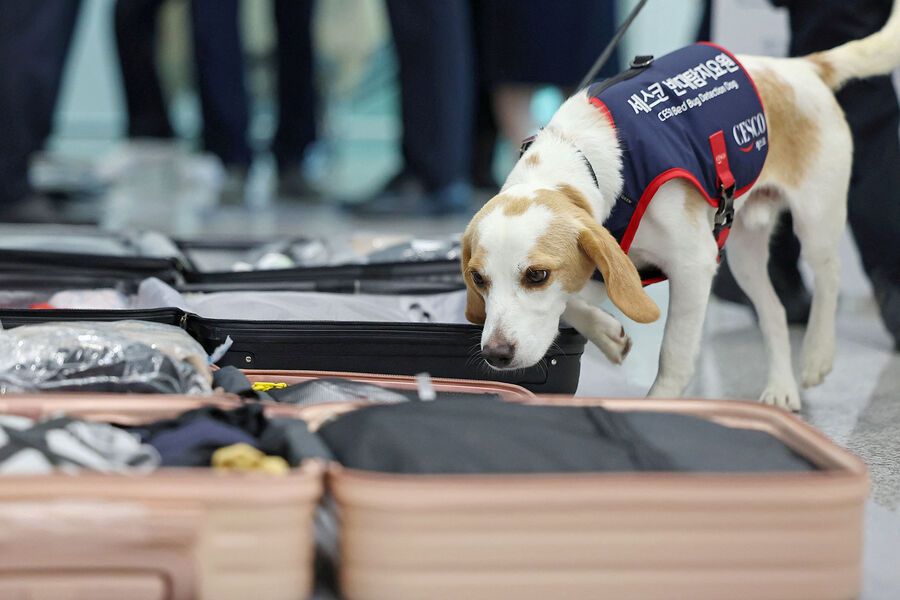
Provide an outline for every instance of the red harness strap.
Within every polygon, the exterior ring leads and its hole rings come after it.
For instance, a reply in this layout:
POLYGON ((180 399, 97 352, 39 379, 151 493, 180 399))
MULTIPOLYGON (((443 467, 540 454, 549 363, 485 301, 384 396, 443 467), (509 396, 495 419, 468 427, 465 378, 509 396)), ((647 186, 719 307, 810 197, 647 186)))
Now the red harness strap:
POLYGON ((724 135, 721 130, 708 137, 714 161, 719 192, 718 197, 718 203, 713 234, 716 240, 719 251, 719 260, 721 259, 722 251, 729 234, 733 220, 734 208, 735 179, 730 169, 724 135))

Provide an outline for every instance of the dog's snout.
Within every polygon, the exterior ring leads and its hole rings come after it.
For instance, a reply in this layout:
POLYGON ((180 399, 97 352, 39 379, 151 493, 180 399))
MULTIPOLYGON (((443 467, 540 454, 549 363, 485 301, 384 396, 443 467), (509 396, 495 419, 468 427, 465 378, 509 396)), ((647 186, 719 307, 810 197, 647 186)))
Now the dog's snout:
POLYGON ((506 367, 511 363, 515 353, 515 345, 505 341, 490 342, 483 347, 482 353, 486 361, 491 365, 498 368, 506 367))

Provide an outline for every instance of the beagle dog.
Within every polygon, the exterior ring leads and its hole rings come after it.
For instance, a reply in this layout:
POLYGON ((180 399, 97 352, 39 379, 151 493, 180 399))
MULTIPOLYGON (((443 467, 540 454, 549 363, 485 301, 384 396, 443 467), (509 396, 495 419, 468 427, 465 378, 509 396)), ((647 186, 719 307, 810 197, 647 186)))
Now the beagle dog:
MULTIPOLYGON (((632 345, 621 323, 598 305, 607 297, 629 318, 642 324, 658 319, 661 311, 644 291, 638 269, 658 268, 670 281, 668 314, 657 375, 648 395, 669 398, 682 395, 692 377, 713 277, 716 272, 721 240, 711 233, 720 224, 714 204, 721 207, 725 197, 712 198, 691 176, 664 178, 639 202, 640 227, 631 231, 627 249, 604 225, 624 195, 626 159, 640 165, 640 150, 657 141, 624 139, 608 109, 589 87, 567 100, 521 156, 502 188, 472 219, 462 237, 462 269, 467 288, 466 319, 482 326, 481 351, 488 364, 497 369, 525 368, 540 361, 556 338, 560 318, 574 327, 615 363, 621 363, 632 345), (604 282, 592 278, 596 269, 604 282)), ((800 410, 800 395, 792 368, 786 315, 767 275, 769 237, 781 210, 790 209, 803 254, 815 275, 811 313, 803 344, 801 374, 804 387, 819 385, 832 368, 835 351, 835 319, 840 265, 837 250, 846 220, 846 201, 852 162, 852 135, 833 93, 849 80, 888 73, 900 63, 900 12, 896 3, 888 23, 878 33, 824 52, 791 59, 728 55, 754 83, 765 117, 725 131, 737 144, 764 130, 766 151, 755 180, 734 195, 728 250, 730 269, 756 309, 768 356, 768 381, 759 401, 787 409, 800 410)), ((666 112, 649 112, 656 120, 690 113, 691 102, 728 102, 729 94, 678 94, 678 81, 669 83, 631 99, 635 114, 665 95, 666 112)), ((726 162, 753 148, 727 152, 726 162)))

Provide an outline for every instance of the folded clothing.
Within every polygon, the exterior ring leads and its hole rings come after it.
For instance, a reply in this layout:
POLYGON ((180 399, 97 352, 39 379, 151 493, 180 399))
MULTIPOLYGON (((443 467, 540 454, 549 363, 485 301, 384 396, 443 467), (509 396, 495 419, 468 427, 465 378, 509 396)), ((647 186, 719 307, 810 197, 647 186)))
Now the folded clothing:
POLYGON ((36 475, 50 473, 57 469, 65 471, 77 471, 83 469, 104 472, 133 473, 145 473, 153 470, 160 462, 159 455, 152 446, 142 444, 136 436, 104 423, 88 423, 63 417, 50 419, 40 423, 24 417, 5 415, 0 417, 0 473, 8 475, 36 475))
POLYGON ((211 393, 211 375, 202 346, 181 329, 173 326, 141 321, 120 321, 116 322, 70 322, 30 325, 0 331, 0 392, 75 391, 204 394, 211 393))
POLYGON ((137 435, 144 443, 152 445, 160 454, 162 466, 176 466, 191 467, 210 466, 213 454, 221 448, 243 443, 268 455, 282 456, 291 466, 298 466, 303 459, 312 458, 331 459, 331 453, 316 434, 309 431, 304 421, 290 418, 266 418, 262 405, 249 403, 236 409, 226 410, 215 407, 204 407, 186 412, 175 418, 144 425, 124 428, 137 435))
POLYGON ((537 406, 479 399, 459 399, 370 406, 344 414, 319 428, 318 434, 344 467, 381 472, 419 474, 462 473, 530 473, 664 471, 739 472, 807 471, 817 468, 777 439, 765 432, 731 428, 701 419, 673 414, 636 412, 619 414, 599 407, 537 406))

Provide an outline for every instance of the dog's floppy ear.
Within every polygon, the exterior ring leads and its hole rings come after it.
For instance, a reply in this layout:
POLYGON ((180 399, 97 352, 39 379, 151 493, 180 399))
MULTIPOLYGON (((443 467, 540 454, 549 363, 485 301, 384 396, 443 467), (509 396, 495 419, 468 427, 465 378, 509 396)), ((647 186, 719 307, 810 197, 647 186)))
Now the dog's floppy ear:
POLYGON ((465 284, 467 289, 467 299, 466 303, 465 316, 468 321, 474 324, 483 325, 486 319, 486 309, 484 299, 473 286, 467 275, 467 269, 469 261, 471 257, 471 244, 468 231, 463 236, 462 240, 461 267, 465 284))
POLYGON ((647 323, 657 320, 660 315, 660 310, 651 298, 644 291, 637 270, 609 231, 591 219, 582 221, 583 227, 579 235, 579 245, 602 273, 610 300, 627 316, 636 322, 647 323))
POLYGON ((465 314, 466 319, 473 324, 484 325, 486 318, 486 312, 484 299, 477 291, 472 288, 471 284, 467 282, 467 298, 465 314))

